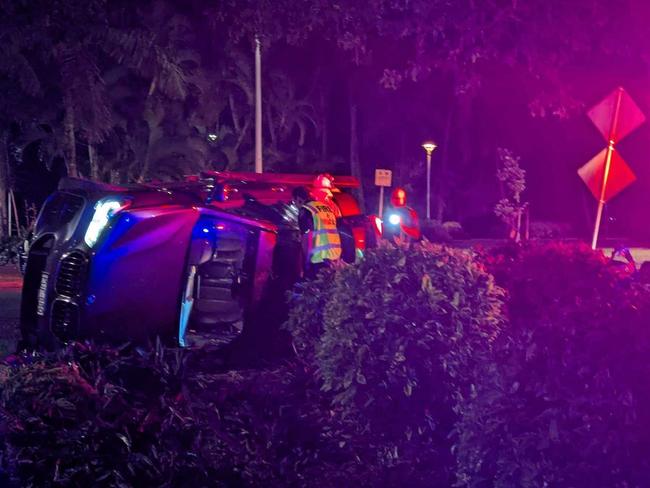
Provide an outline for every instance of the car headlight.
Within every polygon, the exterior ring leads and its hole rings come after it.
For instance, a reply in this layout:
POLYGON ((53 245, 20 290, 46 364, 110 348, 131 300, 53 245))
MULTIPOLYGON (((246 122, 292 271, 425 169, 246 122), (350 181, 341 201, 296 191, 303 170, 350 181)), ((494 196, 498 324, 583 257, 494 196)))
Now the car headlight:
POLYGON ((85 243, 90 247, 94 246, 111 218, 113 216, 130 205, 130 201, 122 198, 105 198, 98 201, 95 206, 93 217, 86 231, 84 239, 85 243))

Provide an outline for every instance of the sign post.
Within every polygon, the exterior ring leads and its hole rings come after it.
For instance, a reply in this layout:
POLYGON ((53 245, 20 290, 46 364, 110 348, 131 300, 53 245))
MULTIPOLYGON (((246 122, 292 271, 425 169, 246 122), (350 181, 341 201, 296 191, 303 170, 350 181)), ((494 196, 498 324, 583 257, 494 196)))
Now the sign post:
POLYGON ((392 171, 384 169, 375 169, 375 185, 380 187, 379 203, 378 208, 378 214, 381 219, 383 212, 384 188, 392 186, 392 171))
POLYGON ((613 138, 615 134, 619 116, 623 90, 620 87, 617 91, 615 108, 610 132, 607 151, 605 161, 600 197, 599 196, 598 206, 592 239, 592 249, 596 249, 602 216, 605 203, 606 190, 611 167, 612 155, 614 151, 615 142, 613 138))
POLYGON ((641 125, 645 120, 645 116, 624 89, 620 87, 588 111, 588 115, 609 145, 586 164, 578 169, 578 173, 598 201, 598 205, 592 238, 592 250, 597 247, 601 221, 605 203, 616 194, 636 180, 636 176, 619 154, 615 152, 615 144, 641 125))

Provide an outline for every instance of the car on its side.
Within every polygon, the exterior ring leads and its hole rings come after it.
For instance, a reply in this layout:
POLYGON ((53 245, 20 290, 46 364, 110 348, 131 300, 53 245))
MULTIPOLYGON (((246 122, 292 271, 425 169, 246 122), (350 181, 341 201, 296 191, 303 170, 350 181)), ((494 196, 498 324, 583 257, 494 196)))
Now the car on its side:
MULTIPOLYGON (((62 180, 58 190, 47 199, 40 212, 29 241, 22 296, 20 327, 23 347, 54 348, 67 341, 94 338, 141 341, 157 336, 171 340, 181 346, 191 345, 206 334, 227 342, 238 335, 244 326, 254 326, 252 318, 272 312, 273 304, 284 301, 284 293, 301 277, 302 267, 300 235, 297 224, 298 210, 292 202, 292 189, 298 186, 310 187, 314 175, 205 172, 181 182, 117 186, 70 178, 62 180)), ((359 181, 350 177, 335 177, 334 199, 343 213, 338 225, 342 236, 345 260, 354 261, 375 241, 374 220, 363 215, 353 196, 345 191, 357 187, 359 181)))

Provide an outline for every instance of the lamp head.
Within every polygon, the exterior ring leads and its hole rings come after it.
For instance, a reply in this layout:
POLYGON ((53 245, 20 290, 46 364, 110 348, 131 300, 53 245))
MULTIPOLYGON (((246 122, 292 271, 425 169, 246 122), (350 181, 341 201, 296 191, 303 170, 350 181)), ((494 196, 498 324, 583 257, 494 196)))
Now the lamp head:
POLYGON ((437 146, 434 142, 430 141, 428 141, 424 143, 423 142, 422 146, 428 154, 431 154, 435 149, 437 146))

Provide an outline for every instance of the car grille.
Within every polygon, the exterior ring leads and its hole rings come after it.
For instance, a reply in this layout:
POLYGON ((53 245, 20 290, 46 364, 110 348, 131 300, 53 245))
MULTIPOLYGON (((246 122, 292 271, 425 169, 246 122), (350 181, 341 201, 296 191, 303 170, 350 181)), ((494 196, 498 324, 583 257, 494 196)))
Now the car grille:
POLYGON ((87 259, 83 253, 74 251, 63 258, 60 264, 55 285, 56 292, 60 295, 71 298, 78 296, 81 292, 81 288, 87 265, 87 259))
POLYGON ((77 336, 79 323, 79 310, 77 304, 58 299, 53 302, 51 321, 51 327, 52 331, 56 337, 63 341, 69 340, 77 336))

